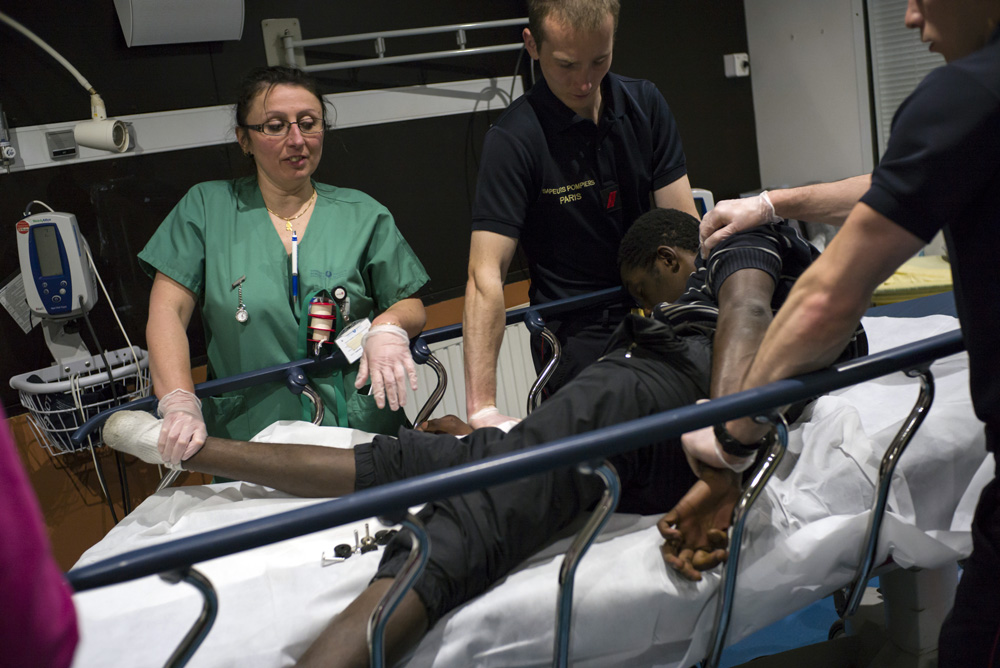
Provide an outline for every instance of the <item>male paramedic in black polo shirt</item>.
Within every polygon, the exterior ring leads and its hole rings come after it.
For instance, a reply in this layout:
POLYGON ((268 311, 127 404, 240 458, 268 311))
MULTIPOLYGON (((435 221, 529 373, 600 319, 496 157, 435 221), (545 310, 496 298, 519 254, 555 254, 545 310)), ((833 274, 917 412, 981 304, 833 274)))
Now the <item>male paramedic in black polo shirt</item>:
MULTIPOLYGON (((529 0, 529 27, 522 33, 529 56, 538 61, 544 78, 511 105, 486 135, 473 211, 469 272, 463 321, 467 412, 474 427, 494 426, 510 420, 496 409, 496 364, 504 330, 503 281, 519 240, 529 260, 531 303, 538 304, 621 285, 615 254, 628 225, 652 206, 680 209, 697 216, 688 178, 680 137, 666 102, 651 82, 609 74, 619 7, 619 0, 529 0)), ((599 356, 610 333, 628 310, 623 304, 546 322, 562 344, 564 358, 546 390, 554 391, 599 356)))
MULTIPOLYGON (((732 231, 779 216, 834 222, 837 211, 850 212, 843 226, 817 261, 801 277, 767 332, 741 387, 747 389, 823 366, 867 307, 874 289, 943 228, 952 265, 956 306, 970 362, 970 388, 976 415, 985 423, 986 445, 996 461, 1000 449, 1000 308, 997 304, 1000 274, 1000 0, 909 0, 905 17, 906 26, 920 30, 922 40, 943 55, 948 64, 931 72, 897 110, 886 152, 872 176, 776 192, 767 198, 722 202, 701 227, 708 247, 732 231)), ((951 614, 942 628, 938 650, 940 668, 1000 666, 1000 485, 995 477, 982 492, 972 525, 973 551, 964 568, 951 614)), ((758 440, 762 429, 750 419, 740 419, 717 426, 730 456, 758 440)), ((697 451, 711 452, 703 442, 697 451)))

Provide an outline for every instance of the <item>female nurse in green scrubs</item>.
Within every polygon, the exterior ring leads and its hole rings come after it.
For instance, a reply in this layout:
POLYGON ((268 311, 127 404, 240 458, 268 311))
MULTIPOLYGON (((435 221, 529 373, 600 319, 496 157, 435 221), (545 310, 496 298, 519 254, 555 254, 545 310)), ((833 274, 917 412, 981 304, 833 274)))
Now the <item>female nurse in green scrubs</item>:
POLYGON ((429 278, 384 207, 362 192, 318 183, 311 178, 321 159, 326 126, 324 106, 313 81, 297 70, 275 67, 255 70, 244 81, 236 109, 236 134, 243 152, 255 163, 256 175, 240 179, 202 183, 193 187, 171 212, 138 257, 143 268, 154 277, 146 332, 153 382, 164 424, 159 445, 164 458, 174 463, 194 455, 207 435, 246 440, 276 420, 306 419, 311 413, 304 397, 291 394, 282 383, 267 384, 201 402, 194 396, 187 328, 195 307, 200 308, 206 332, 209 378, 221 378, 305 357, 309 299, 322 291, 346 290, 346 319, 338 314, 338 323, 372 320, 359 362, 342 371, 310 379, 328 408, 324 424, 347 426, 372 432, 394 433, 401 423, 407 385, 416 390, 416 376, 407 341, 424 327, 425 311, 416 294, 429 278), (297 243, 297 294, 293 296, 292 265, 293 235, 297 243))

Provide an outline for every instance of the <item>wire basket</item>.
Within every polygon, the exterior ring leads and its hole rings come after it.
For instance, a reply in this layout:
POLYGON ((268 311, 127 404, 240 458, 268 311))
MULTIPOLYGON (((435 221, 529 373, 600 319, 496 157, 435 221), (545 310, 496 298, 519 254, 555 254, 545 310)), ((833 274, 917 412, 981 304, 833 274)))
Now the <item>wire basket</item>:
POLYGON ((29 412, 28 422, 39 442, 53 457, 85 449, 91 445, 100 446, 100 436, 92 435, 82 446, 74 446, 71 440, 72 434, 89 419, 107 409, 149 395, 150 385, 147 351, 136 348, 124 348, 105 354, 111 367, 110 376, 105 367, 104 359, 99 355, 69 363, 56 365, 10 378, 11 387, 18 390, 21 403, 29 412))

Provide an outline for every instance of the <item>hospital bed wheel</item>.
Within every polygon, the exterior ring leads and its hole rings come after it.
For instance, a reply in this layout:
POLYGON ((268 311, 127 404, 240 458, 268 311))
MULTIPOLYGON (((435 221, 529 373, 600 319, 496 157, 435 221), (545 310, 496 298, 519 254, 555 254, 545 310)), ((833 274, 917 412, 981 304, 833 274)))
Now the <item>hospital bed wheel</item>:
POLYGON ((844 620, 838 618, 831 626, 828 633, 828 640, 833 640, 846 635, 846 626, 844 620))

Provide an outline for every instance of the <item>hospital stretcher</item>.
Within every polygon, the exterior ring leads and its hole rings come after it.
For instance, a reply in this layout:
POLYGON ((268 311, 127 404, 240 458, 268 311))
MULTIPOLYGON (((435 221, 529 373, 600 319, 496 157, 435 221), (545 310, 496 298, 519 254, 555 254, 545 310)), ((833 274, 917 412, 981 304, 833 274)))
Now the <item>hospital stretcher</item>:
MULTIPOLYGON (((587 462, 730 417, 754 413, 863 380, 861 385, 820 398, 789 432, 789 454, 772 464, 775 476, 743 518, 747 538, 739 565, 731 564, 724 584, 716 571, 699 583, 683 582, 663 567, 654 517, 614 515, 580 565, 572 605, 573 640, 564 648, 574 665, 690 665, 705 657, 711 666, 722 646, 856 581, 862 588, 872 567, 891 560, 901 568, 938 569, 966 555, 971 548, 967 530, 979 488, 990 478, 981 433, 968 399, 966 364, 954 317, 934 316, 914 320, 867 318, 873 352, 937 334, 936 338, 867 361, 576 437, 480 465, 441 472, 330 501, 301 500, 241 482, 156 493, 80 560, 68 577, 77 589, 83 639, 75 665, 162 665, 198 613, 198 595, 147 576, 196 564, 220 592, 216 626, 192 659, 191 665, 284 665, 292 662, 331 618, 366 585, 378 562, 378 550, 323 567, 324 555, 381 514, 397 515, 417 503, 509 480, 526 473, 587 462), (917 433, 883 500, 890 511, 870 553, 863 540, 875 505, 880 457, 917 395, 916 383, 892 375, 869 381, 899 368, 924 367, 943 353, 951 356, 932 365, 939 397, 917 433), (736 604, 730 609, 717 603, 720 590, 736 604)), ((409 665, 545 665, 553 663, 558 572, 569 538, 558 540, 480 597, 444 617, 409 658, 409 665)), ((355 436, 298 423, 268 429, 261 440, 312 442, 338 439, 348 448, 355 436)))

